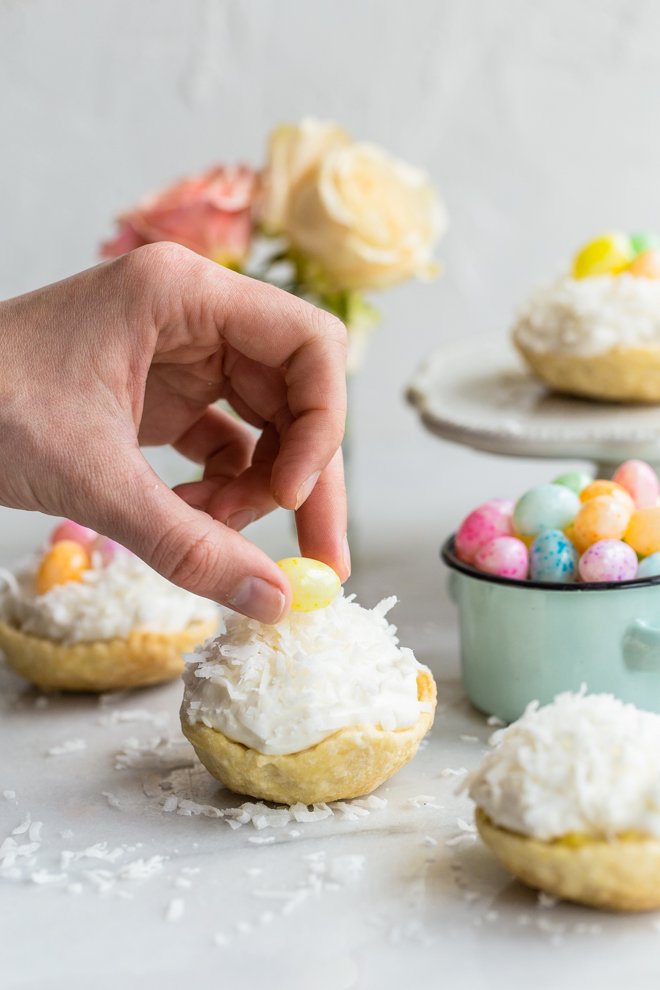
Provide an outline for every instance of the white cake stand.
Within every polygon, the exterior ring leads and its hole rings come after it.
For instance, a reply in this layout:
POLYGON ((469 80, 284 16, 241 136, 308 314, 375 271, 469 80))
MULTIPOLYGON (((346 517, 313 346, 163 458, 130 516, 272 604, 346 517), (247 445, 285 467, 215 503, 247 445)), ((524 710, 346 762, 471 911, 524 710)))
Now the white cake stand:
POLYGON ((564 396, 550 391, 522 367, 522 362, 506 339, 471 337, 442 346, 425 362, 408 389, 407 398, 417 410, 424 425, 433 433, 447 440, 492 453, 511 456, 594 461, 597 477, 611 477, 616 465, 629 458, 641 458, 660 470, 660 406, 602 403, 564 396))

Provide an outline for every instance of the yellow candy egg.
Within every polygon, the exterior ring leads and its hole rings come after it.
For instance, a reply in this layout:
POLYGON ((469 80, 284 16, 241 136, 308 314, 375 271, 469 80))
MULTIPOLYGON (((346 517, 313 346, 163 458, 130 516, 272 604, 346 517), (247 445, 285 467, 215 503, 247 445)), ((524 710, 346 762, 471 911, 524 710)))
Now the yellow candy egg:
POLYGON ((651 507, 637 510, 632 516, 624 538, 627 543, 641 556, 646 556, 660 551, 660 507, 651 507))
POLYGON ((592 482, 581 491, 579 497, 583 503, 593 498, 601 496, 608 496, 616 498, 626 506, 630 513, 635 512, 635 504, 629 492, 621 485, 614 481, 598 479, 592 482))
POLYGON ((606 495, 601 495, 590 499, 583 504, 574 521, 572 539, 579 552, 582 553, 595 542, 607 539, 622 539, 628 527, 632 514, 624 503, 617 498, 606 495))
POLYGON ((71 540, 64 540, 54 544, 44 555, 39 566, 36 577, 36 586, 38 594, 42 595, 47 593, 55 586, 72 581, 80 581, 84 572, 90 567, 90 558, 87 550, 78 543, 71 540))
POLYGON ((628 267, 634 256, 634 251, 629 237, 619 233, 610 233, 601 236, 588 243, 580 250, 574 259, 572 272, 574 277, 578 279, 587 277, 618 274, 628 267))
POLYGON ((660 250, 647 250, 637 256, 626 269, 626 273, 638 277, 654 279, 660 279, 660 250))
POLYGON ((314 559, 302 557, 289 557, 277 562, 289 580, 292 590, 292 598, 291 607, 293 611, 308 612, 325 608, 330 605, 337 595, 341 586, 340 579, 333 569, 323 562, 314 559))

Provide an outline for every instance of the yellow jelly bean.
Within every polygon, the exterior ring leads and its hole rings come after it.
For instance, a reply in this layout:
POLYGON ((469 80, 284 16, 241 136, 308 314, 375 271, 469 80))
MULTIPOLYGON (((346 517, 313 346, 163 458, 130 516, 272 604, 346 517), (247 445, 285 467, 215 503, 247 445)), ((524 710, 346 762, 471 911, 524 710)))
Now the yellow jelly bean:
POLYGON ((618 233, 610 233, 601 236, 588 243, 578 252, 573 262, 573 276, 578 279, 587 277, 619 273, 628 267, 635 254, 628 236, 618 233))
POLYGON ((616 498, 624 504, 628 509, 630 513, 635 512, 635 504, 629 492, 621 485, 614 481, 597 479, 585 487, 580 493, 579 497, 583 503, 593 498, 601 496, 610 496, 616 498))
POLYGON ((341 584, 340 579, 333 569, 323 562, 314 559, 302 557, 289 557, 277 562, 289 580, 292 590, 292 598, 291 607, 293 611, 308 612, 328 607, 340 591, 341 584))
POLYGON ((647 556, 660 550, 660 507, 651 507, 637 510, 632 516, 624 537, 625 541, 641 556, 647 556))
POLYGON ((595 542, 607 539, 622 539, 631 519, 631 513, 625 504, 614 496, 601 495, 590 499, 583 504, 573 523, 573 542, 581 554, 595 542))
POLYGON ((78 543, 71 540, 64 540, 56 543, 46 552, 42 559, 36 575, 36 587, 39 595, 45 594, 58 585, 73 581, 80 581, 85 570, 90 567, 90 558, 87 550, 78 543))
POLYGON ((626 269, 626 273, 638 277, 653 279, 660 279, 660 250, 647 250, 637 256, 626 269))

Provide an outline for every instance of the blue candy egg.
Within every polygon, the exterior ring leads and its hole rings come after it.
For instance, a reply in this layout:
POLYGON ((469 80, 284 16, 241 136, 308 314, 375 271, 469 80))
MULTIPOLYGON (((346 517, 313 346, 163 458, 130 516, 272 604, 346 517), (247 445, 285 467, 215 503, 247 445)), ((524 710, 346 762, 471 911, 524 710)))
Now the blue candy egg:
POLYGON ((530 578, 535 581, 551 583, 571 583, 576 580, 578 564, 578 554, 575 547, 564 533, 557 529, 542 531, 535 539, 530 549, 530 578))
POLYGON ((660 576, 660 552, 656 552, 644 558, 639 564, 637 571, 637 577, 642 579, 660 576))
POLYGON ((535 536, 544 530, 561 530, 572 523, 581 506, 580 498, 576 492, 561 484, 545 484, 533 488, 523 495, 514 508, 513 520, 515 532, 523 536, 535 536))

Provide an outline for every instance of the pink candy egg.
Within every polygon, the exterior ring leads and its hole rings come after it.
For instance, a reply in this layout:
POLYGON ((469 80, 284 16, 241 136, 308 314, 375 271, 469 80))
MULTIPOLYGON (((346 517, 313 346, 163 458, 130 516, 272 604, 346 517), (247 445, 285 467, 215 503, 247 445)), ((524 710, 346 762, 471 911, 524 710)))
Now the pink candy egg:
POLYGON ((632 580, 637 576, 638 560, 635 551, 627 544, 619 540, 609 539, 593 543, 586 551, 579 561, 579 573, 584 582, 619 582, 632 580))
POLYGON ((520 539, 510 536, 499 536, 489 540, 479 548, 474 559, 474 566, 480 571, 496 576, 519 580, 523 580, 528 576, 529 562, 529 556, 527 547, 520 539))
POLYGON ((65 520, 56 526, 52 532, 50 538, 51 545, 64 541, 71 541, 77 543, 86 549, 90 548, 97 535, 95 531, 79 524, 71 520, 65 520))
POLYGON ((629 460, 619 466, 614 475, 613 480, 627 490, 632 497, 637 509, 648 508, 656 506, 660 492, 660 482, 656 473, 650 465, 640 460, 629 460))
POLYGON ((510 536, 513 532, 512 516, 514 505, 513 501, 502 499, 492 499, 472 511, 464 520, 458 530, 455 540, 455 548, 457 556, 462 560, 472 564, 479 549, 489 541, 500 536, 510 536))
POLYGON ((126 554, 130 552, 120 544, 106 536, 97 535, 90 547, 91 553, 97 553, 100 557, 102 564, 106 566, 119 555, 126 554))

